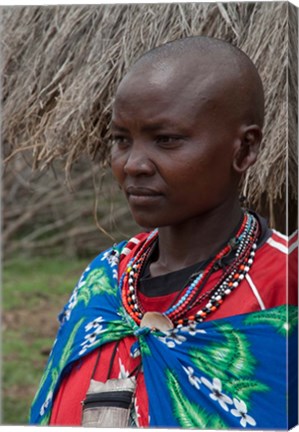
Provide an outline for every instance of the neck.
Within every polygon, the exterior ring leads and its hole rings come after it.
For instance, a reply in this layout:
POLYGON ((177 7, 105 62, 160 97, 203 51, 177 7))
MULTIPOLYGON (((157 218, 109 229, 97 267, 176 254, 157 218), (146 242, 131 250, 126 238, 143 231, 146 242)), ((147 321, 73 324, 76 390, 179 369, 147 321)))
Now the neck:
POLYGON ((213 210, 179 225, 173 226, 168 226, 159 228, 159 255, 157 261, 151 264, 150 269, 152 276, 157 276, 184 268, 205 260, 216 254, 221 247, 233 234, 241 220, 242 216, 242 211, 239 202, 235 200, 233 204, 231 203, 222 205, 213 210))

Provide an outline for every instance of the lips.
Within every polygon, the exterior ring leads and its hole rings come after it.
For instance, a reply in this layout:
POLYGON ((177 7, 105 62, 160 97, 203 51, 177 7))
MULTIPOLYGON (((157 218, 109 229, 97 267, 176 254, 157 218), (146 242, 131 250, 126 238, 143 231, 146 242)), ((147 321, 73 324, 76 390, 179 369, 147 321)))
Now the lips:
POLYGON ((130 186, 126 188, 126 192, 128 195, 141 196, 156 196, 161 195, 161 193, 153 189, 141 187, 130 186))
POLYGON ((134 186, 130 186, 125 189, 126 193, 129 203, 142 205, 149 204, 154 201, 155 201, 163 196, 162 195, 159 191, 149 188, 139 187, 134 186))

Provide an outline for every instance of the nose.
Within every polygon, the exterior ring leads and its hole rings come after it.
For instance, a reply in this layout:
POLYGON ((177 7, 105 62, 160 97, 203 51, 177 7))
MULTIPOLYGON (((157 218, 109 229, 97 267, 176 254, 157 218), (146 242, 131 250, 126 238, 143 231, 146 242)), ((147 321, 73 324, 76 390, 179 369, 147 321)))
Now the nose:
POLYGON ((133 177, 136 176, 142 176, 140 175, 150 176, 154 175, 155 171, 155 165, 153 161, 149 156, 143 146, 136 144, 137 145, 132 145, 128 154, 126 161, 124 165, 124 172, 128 175, 133 177))

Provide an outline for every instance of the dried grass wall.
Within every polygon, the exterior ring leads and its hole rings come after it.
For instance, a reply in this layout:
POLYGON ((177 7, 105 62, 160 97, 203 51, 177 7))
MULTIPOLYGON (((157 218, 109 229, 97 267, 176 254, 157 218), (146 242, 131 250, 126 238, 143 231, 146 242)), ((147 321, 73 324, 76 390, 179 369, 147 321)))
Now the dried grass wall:
MULTIPOLYGON (((127 207, 107 175, 100 190, 109 155, 108 147, 110 111, 116 86, 130 64, 142 53, 155 46, 173 39, 193 35, 208 35, 222 38, 235 44, 247 53, 255 63, 263 79, 266 96, 266 116, 263 145, 259 160, 246 177, 243 186, 251 206, 270 218, 272 226, 285 231, 285 200, 287 188, 290 199, 290 209, 295 210, 297 197, 297 18, 295 7, 285 2, 259 3, 206 3, 76 6, 2 7, 2 135, 4 166, 4 230, 5 250, 8 255, 18 252, 47 253, 62 249, 70 254, 92 253, 107 246, 112 241, 101 235, 93 216, 97 214, 98 223, 118 240, 126 231, 129 235, 137 228, 131 222, 127 207), (289 177, 286 183, 286 165, 287 161, 289 177)), ((295 225, 295 215, 290 224, 295 225)))

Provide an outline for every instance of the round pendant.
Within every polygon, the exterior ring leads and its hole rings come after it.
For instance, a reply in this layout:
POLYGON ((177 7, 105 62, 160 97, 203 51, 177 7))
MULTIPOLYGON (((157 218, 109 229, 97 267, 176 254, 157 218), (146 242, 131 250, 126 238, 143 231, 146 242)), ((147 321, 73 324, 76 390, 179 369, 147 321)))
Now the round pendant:
POLYGON ((172 322, 167 316, 162 314, 158 312, 146 312, 141 320, 140 325, 140 327, 147 327, 151 329, 156 329, 161 331, 164 332, 173 328, 174 328, 174 326, 172 322))

